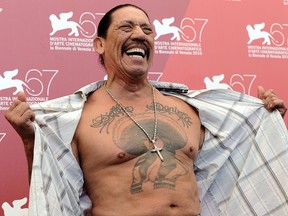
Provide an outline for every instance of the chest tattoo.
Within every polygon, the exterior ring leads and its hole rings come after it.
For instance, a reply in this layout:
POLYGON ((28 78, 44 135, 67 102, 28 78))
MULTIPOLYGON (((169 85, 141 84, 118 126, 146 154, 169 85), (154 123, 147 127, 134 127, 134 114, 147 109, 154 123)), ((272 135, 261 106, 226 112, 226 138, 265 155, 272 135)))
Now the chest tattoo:
MULTIPOLYGON (((178 117, 178 120, 182 122, 184 127, 190 128, 189 127, 192 125, 192 121, 189 115, 185 113, 178 110, 177 107, 171 107, 163 105, 159 103, 156 103, 156 108, 157 112, 165 114, 174 115, 178 117)), ((147 107, 150 109, 153 109, 153 105, 151 105, 147 107)))
MULTIPOLYGON (((109 134, 109 130, 108 130, 110 125, 116 118, 124 115, 124 116, 126 115, 119 105, 117 104, 111 108, 110 111, 105 114, 101 114, 101 115, 94 118, 91 122, 90 127, 96 128, 100 128, 100 134, 104 128, 106 127, 106 133, 109 134)), ((129 106, 128 106, 124 108, 128 111, 126 112, 132 113, 133 111, 133 107, 129 106)))
MULTIPOLYGON (((188 141, 186 129, 190 127, 193 123, 191 117, 186 113, 180 111, 175 107, 164 106, 163 104, 157 103, 157 111, 159 115, 157 137, 156 139, 157 145, 163 149, 161 153, 165 159, 162 163, 156 154, 151 153, 151 144, 142 130, 139 129, 123 111, 119 105, 113 106, 110 111, 93 119, 90 126, 94 128, 100 128, 100 134, 105 127, 105 132, 109 135, 109 127, 113 121, 114 123, 113 127, 110 130, 112 133, 112 138, 115 145, 126 153, 133 155, 138 157, 131 171, 131 180, 130 193, 142 193, 144 184, 151 184, 154 189, 163 188, 175 190, 177 180, 182 176, 186 176, 191 168, 184 164, 177 156, 176 151, 186 146, 188 141)), ((134 114, 133 111, 133 106, 125 107, 126 109, 149 134, 153 134, 154 127, 154 121, 153 116, 150 111, 154 109, 152 104, 147 106, 147 112, 134 114)))

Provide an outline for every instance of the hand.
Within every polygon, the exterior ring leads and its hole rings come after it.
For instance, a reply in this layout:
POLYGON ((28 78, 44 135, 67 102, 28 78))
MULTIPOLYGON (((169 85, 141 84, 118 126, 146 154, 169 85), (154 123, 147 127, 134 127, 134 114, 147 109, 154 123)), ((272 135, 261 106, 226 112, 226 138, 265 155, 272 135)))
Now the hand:
POLYGON ((283 100, 278 98, 275 94, 273 90, 272 89, 266 90, 261 86, 258 86, 258 98, 262 100, 267 110, 272 111, 275 109, 277 109, 280 113, 283 118, 284 118, 285 112, 286 114, 287 109, 285 105, 283 100))
POLYGON ((29 141, 27 142, 34 140, 34 129, 32 123, 35 119, 35 115, 34 113, 31 109, 29 105, 26 101, 26 97, 24 93, 20 92, 17 96, 17 99, 15 99, 10 107, 5 114, 5 117, 12 126, 20 136, 23 141, 29 141))

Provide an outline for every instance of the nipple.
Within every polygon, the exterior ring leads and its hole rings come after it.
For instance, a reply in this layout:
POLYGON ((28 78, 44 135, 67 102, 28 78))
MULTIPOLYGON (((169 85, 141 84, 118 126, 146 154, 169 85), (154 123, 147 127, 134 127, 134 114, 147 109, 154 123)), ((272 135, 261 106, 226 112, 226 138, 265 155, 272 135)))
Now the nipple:
POLYGON ((126 154, 124 152, 121 152, 117 155, 119 159, 120 157, 121 159, 125 157, 126 154))
POLYGON ((193 152, 194 151, 194 147, 192 146, 189 148, 190 152, 193 152))

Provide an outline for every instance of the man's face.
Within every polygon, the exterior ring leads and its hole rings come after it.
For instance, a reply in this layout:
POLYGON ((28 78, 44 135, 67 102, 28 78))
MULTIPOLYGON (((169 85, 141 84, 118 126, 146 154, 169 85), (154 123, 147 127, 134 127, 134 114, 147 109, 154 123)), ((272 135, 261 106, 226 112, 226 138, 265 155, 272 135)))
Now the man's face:
POLYGON ((154 38, 152 29, 148 17, 139 9, 132 7, 126 7, 115 11, 112 15, 112 21, 107 33, 107 37, 104 40, 104 51, 103 55, 106 70, 111 74, 111 72, 118 76, 122 76, 124 78, 137 79, 141 77, 147 76, 147 73, 152 61, 154 49, 154 38))

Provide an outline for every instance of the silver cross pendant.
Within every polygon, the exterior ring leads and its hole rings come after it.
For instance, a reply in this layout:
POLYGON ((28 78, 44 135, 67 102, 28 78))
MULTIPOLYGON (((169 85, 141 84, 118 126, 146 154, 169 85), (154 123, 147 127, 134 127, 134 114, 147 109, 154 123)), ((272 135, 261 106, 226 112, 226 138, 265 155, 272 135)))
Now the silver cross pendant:
POLYGON ((153 149, 149 151, 152 153, 155 153, 156 152, 161 160, 162 161, 164 161, 163 156, 162 156, 160 151, 164 148, 161 148, 157 147, 155 143, 157 141, 153 140, 151 141, 153 145, 153 149))

